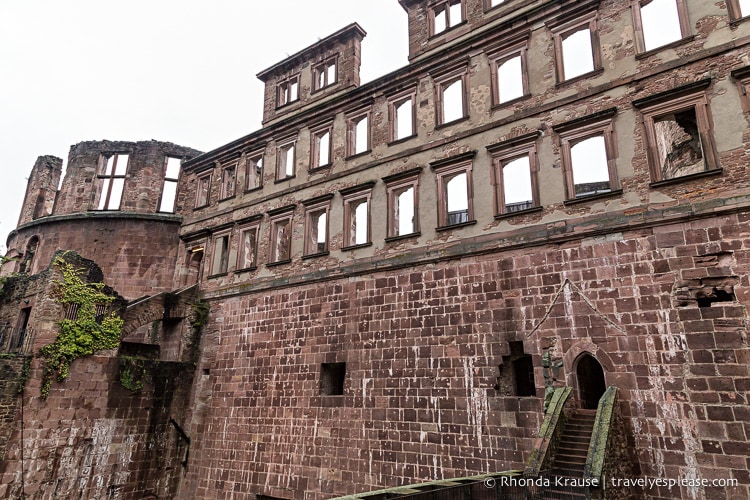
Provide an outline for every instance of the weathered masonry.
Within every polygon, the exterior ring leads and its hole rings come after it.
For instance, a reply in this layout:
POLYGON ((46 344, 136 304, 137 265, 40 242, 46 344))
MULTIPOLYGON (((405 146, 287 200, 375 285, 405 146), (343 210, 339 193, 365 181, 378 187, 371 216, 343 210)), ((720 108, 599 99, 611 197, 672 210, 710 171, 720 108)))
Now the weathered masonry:
MULTIPOLYGON (((409 65, 363 85, 358 75, 365 31, 354 23, 258 74, 265 84, 263 128, 207 153, 159 150, 158 156, 182 159, 180 175, 167 175, 169 159, 149 162, 164 167, 150 182, 116 166, 129 147, 114 147, 84 190, 65 184, 52 203, 61 161, 41 156, 32 175, 19 226, 8 244, 25 296, 15 284, 0 311, 8 323, 35 325, 37 308, 23 317, 23 300, 48 298, 53 250, 74 250, 100 264, 104 281, 126 300, 121 348, 74 361, 68 381, 54 385, 46 402, 37 397, 42 360, 35 356, 23 397, 25 425, 57 436, 53 444, 8 433, 2 485, 25 479, 27 489, 51 495, 59 475, 52 455, 80 457, 83 497, 151 495, 178 498, 320 499, 423 482, 517 469, 569 477, 686 479, 682 484, 641 489, 594 488, 589 493, 610 498, 746 498, 750 496, 750 357, 747 308, 750 303, 750 7, 745 1, 400 0, 409 20, 409 65), (146 247, 159 264, 134 275, 105 253, 98 255, 92 235, 122 219, 130 209, 150 224, 169 224, 173 232, 144 227, 141 239, 126 236, 121 244, 146 247), (143 392, 130 394, 115 384, 124 358, 154 361, 143 392), (77 430, 96 451, 87 455, 62 436, 62 421, 51 413, 75 397, 77 430), (149 406, 149 424, 140 421, 107 442, 111 418, 137 418, 126 411, 160 395, 168 381, 170 398, 149 406), (52 228, 60 219, 58 208, 74 220, 96 225, 81 232, 52 228), (124 444, 135 435, 147 435, 163 454, 124 444), (573 428, 595 433, 577 453, 573 428), (129 464, 109 469, 123 447, 131 452, 129 464), (83 388, 87 373, 102 373, 100 386, 83 388), (127 186, 144 182, 126 210, 127 186), (164 215, 159 202, 168 191, 175 206, 164 215), (107 420, 92 414, 106 398, 107 420), (112 204, 124 184, 121 207, 112 204)), ((61 309, 51 304, 40 317, 51 333, 61 309)), ((8 498, 18 489, 1 486, 8 498)))

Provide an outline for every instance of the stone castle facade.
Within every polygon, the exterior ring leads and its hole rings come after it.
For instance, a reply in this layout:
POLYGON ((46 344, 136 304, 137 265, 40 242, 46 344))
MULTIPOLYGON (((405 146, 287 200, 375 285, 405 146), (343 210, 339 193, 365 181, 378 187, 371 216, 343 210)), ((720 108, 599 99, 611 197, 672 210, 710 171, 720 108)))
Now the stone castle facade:
POLYGON ((263 128, 207 153, 162 142, 87 142, 72 147, 60 190, 62 159, 41 156, 32 171, 18 226, 9 237, 0 312, 4 351, 0 438, 0 497, 321 499, 408 484, 523 468, 538 443, 546 392, 568 385, 573 407, 595 409, 606 387, 617 387, 617 430, 634 476, 689 479, 691 483, 629 492, 654 498, 746 498, 750 496, 750 356, 747 309, 750 299, 750 6, 741 0, 711 3, 697 0, 398 0, 409 15, 409 65, 371 82, 360 84, 360 44, 367 33, 354 23, 258 74, 265 84, 263 128), (53 382, 48 398, 39 397, 43 365, 38 349, 54 340, 66 309, 56 300, 54 256, 63 256, 109 287, 125 323, 120 347, 76 360, 64 382, 53 382), (123 388, 122 375, 135 362, 144 370, 142 389, 123 388), (12 381, 22 378, 26 387, 19 397, 12 381))

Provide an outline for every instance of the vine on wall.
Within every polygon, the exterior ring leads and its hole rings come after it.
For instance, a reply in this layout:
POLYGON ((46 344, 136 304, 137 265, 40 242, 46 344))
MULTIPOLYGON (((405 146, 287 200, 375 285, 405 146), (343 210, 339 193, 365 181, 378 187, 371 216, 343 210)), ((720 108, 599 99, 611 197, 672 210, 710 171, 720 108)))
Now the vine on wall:
POLYGON ((62 381, 68 376, 69 368, 73 361, 81 357, 90 355, 98 351, 118 347, 123 323, 123 321, 115 311, 97 318, 97 306, 108 306, 115 298, 103 293, 104 283, 88 283, 82 279, 83 271, 75 268, 72 264, 59 257, 55 259, 54 264, 62 273, 63 279, 54 281, 57 302, 68 308, 72 306, 78 309, 75 319, 64 319, 59 322, 60 330, 55 341, 43 347, 40 352, 45 361, 42 381, 41 396, 46 399, 49 393, 52 380, 62 381))

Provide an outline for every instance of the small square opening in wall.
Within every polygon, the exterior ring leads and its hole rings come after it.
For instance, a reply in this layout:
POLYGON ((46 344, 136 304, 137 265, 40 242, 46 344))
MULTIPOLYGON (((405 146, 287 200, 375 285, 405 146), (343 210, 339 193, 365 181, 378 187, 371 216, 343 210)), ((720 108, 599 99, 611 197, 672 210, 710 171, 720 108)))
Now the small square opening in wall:
POLYGON ((340 363, 325 363, 321 364, 320 394, 328 396, 333 395, 344 395, 344 383, 346 371, 346 363, 342 362, 340 363))

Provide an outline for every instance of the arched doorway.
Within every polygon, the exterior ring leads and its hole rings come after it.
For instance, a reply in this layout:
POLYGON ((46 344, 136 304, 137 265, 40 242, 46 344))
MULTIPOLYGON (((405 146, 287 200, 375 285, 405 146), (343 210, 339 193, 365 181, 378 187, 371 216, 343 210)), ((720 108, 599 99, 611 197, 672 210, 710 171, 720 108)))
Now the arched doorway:
POLYGON ((590 354, 584 353, 578 360, 576 368, 576 376, 578 384, 579 397, 583 409, 596 409, 600 399, 606 389, 606 384, 602 367, 600 363, 590 354))

